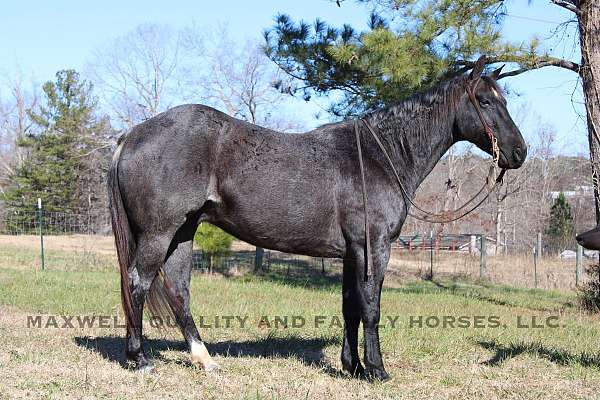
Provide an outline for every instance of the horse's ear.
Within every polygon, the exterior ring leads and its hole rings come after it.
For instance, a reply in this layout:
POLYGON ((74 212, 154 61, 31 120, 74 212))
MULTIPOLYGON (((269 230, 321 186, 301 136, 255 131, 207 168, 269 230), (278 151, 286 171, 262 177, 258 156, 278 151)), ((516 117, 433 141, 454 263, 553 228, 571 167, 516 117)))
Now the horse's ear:
POLYGON ((502 66, 501 66, 497 69, 493 71, 490 75, 494 80, 498 80, 498 79, 500 76, 501 72, 505 65, 504 63, 502 66))
POLYGON ((469 76, 469 79, 472 80, 479 79, 481 76, 485 67, 487 59, 485 55, 482 55, 476 62, 469 76))

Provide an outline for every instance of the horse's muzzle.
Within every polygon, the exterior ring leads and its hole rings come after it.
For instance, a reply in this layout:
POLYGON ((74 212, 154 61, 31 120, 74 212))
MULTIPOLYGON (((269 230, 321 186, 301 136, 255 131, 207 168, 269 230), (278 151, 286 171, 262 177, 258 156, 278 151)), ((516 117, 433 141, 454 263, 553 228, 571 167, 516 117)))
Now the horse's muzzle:
POLYGON ((600 250, 600 226, 599 226, 591 230, 580 234, 576 236, 577 242, 583 247, 590 250, 600 250))
POLYGON ((499 167, 507 169, 516 169, 522 166, 527 156, 527 145, 517 146, 512 149, 512 151, 509 150, 507 151, 500 150, 499 161, 499 167))
POLYGON ((520 166, 523 164, 527 156, 527 147, 526 145, 524 146, 518 146, 513 150, 512 155, 514 164, 520 166))

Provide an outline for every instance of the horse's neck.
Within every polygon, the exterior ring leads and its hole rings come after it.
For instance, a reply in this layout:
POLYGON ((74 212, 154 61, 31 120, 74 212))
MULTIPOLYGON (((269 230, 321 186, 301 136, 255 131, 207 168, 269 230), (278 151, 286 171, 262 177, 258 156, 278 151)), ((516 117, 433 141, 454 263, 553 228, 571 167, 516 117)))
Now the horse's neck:
POLYGON ((441 158, 454 143, 452 129, 453 111, 440 118, 434 107, 413 107, 411 111, 395 113, 388 110, 370 117, 369 121, 381 138, 388 150, 390 156, 407 190, 413 194, 441 158))

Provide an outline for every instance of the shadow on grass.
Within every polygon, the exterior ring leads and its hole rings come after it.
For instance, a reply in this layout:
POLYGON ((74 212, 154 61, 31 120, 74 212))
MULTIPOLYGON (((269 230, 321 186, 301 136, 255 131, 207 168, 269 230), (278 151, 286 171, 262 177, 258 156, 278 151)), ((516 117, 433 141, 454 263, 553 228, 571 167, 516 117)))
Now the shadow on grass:
MULTIPOLYGON (((125 338, 120 336, 109 336, 95 337, 91 338, 87 336, 83 336, 74 338, 75 343, 79 346, 99 354, 108 361, 115 362, 125 368, 129 366, 124 353, 125 343, 125 338)), ((161 351, 176 350, 183 351, 187 350, 187 346, 185 342, 166 339, 145 339, 144 343, 144 347, 147 353, 151 355, 160 357, 161 351)))
POLYGON ((328 290, 333 290, 341 288, 342 277, 341 273, 322 275, 321 273, 317 273, 307 269, 305 272, 301 273, 289 274, 279 271, 270 271, 257 274, 256 277, 261 280, 284 285, 301 288, 310 288, 328 290))
MULTIPOLYGON (((227 278, 236 279, 256 279, 268 282, 303 288, 332 289, 340 287, 342 280, 342 265, 340 260, 334 259, 322 259, 318 257, 308 257, 266 250, 263 260, 263 271, 251 272, 240 277, 237 271, 237 267, 244 267, 250 271, 254 271, 254 251, 241 250, 230 252, 228 255, 216 258, 211 268, 212 272, 218 273, 227 278)), ((201 252, 195 251, 193 255, 194 270, 201 272, 209 271, 201 252)))
POLYGON ((340 339, 334 336, 310 338, 306 338, 294 335, 283 337, 268 337, 255 340, 243 341, 227 341, 215 343, 207 346, 211 354, 218 355, 225 357, 276 358, 296 358, 306 365, 316 367, 333 376, 340 376, 341 372, 334 368, 326 361, 323 348, 333 345, 341 345, 340 339))
MULTIPOLYGON (((210 354, 224 357, 275 358, 296 358, 306 365, 316 367, 333 376, 342 376, 342 373, 329 364, 325 358, 323 349, 331 345, 341 345, 340 339, 334 336, 325 337, 307 338, 295 335, 284 337, 277 337, 269 336, 255 340, 241 341, 228 341, 206 344, 210 354)), ((117 336, 91 337, 84 336, 74 338, 75 343, 79 346, 97 353, 107 360, 117 363, 125 368, 129 366, 124 354, 125 338, 117 336)), ((166 339, 145 339, 144 348, 151 358, 165 360, 161 352, 171 350, 188 351, 186 342, 166 339)))
POLYGON ((413 294, 435 294, 446 293, 455 296, 488 303, 493 305, 518 308, 524 308, 536 311, 561 311, 565 309, 576 307, 572 302, 548 298, 548 294, 543 292, 537 294, 534 290, 511 288, 505 288, 501 286, 497 286, 483 281, 475 281, 464 278, 455 277, 446 281, 434 280, 429 280, 415 281, 406 283, 404 287, 391 289, 387 290, 413 294), (533 305, 521 302, 514 302, 501 298, 482 293, 487 290, 496 291, 499 295, 506 291, 510 294, 522 291, 534 297, 542 297, 556 303, 554 306, 547 306, 533 305))
POLYGON ((546 359, 556 364, 563 365, 568 365, 577 364, 584 367, 591 367, 600 368, 600 355, 591 355, 586 353, 574 354, 566 350, 546 346, 539 342, 535 342, 527 343, 523 342, 519 343, 512 343, 506 346, 494 340, 490 341, 478 341, 477 344, 486 349, 495 352, 492 358, 482 363, 489 366, 496 366, 500 365, 505 361, 523 354, 528 354, 537 357, 546 359))

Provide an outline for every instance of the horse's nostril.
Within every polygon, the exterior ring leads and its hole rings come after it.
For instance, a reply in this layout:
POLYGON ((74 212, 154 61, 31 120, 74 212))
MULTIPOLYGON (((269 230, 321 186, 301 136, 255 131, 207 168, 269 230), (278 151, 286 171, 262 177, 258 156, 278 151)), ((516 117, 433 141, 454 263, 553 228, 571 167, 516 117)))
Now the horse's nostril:
POLYGON ((516 147, 513 151, 513 157, 514 161, 518 163, 524 160, 525 151, 520 147, 516 147))

